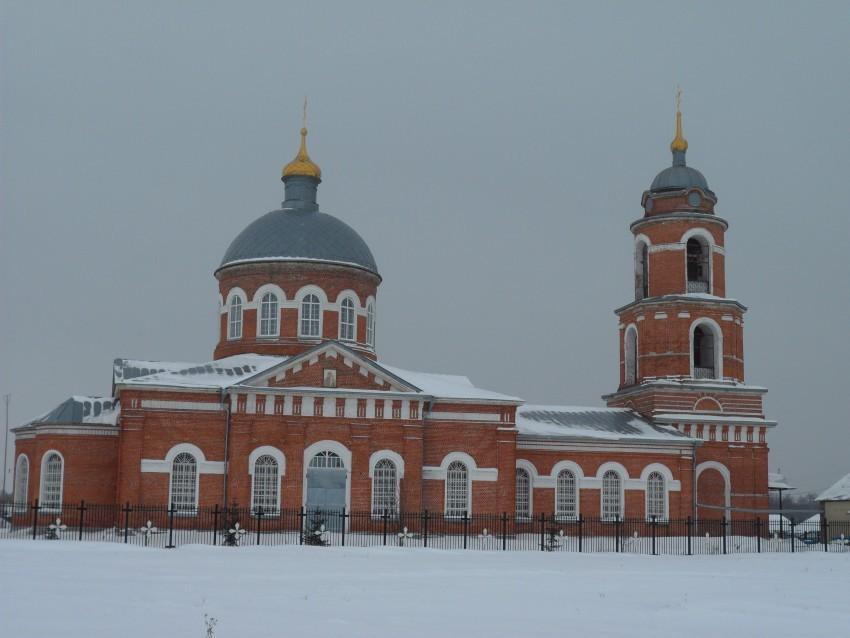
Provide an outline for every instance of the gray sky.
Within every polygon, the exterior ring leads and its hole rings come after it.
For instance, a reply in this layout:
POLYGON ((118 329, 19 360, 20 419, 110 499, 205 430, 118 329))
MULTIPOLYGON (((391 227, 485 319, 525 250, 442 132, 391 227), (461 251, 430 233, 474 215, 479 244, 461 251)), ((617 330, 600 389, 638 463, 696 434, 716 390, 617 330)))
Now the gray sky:
POLYGON ((717 213, 727 220, 727 293, 749 307, 745 336, 747 382, 768 386, 767 414, 781 425, 770 437, 771 466, 805 489, 822 489, 850 470, 850 430, 846 407, 850 273, 847 177, 850 160, 850 10, 847 3, 709 3, 690 9, 683 2, 594 4, 490 2, 476 3, 339 3, 3 2, 2 31, 2 171, 0 393, 12 393, 12 425, 44 412, 73 393, 108 394, 112 359, 122 357, 205 361, 211 358, 217 331, 215 268, 233 236, 283 199, 279 168, 296 153, 302 95, 310 96, 310 152, 323 169, 320 206, 355 227, 372 247, 384 279, 378 298, 378 350, 383 361, 413 369, 467 374, 477 384, 537 402, 595 404, 617 385, 617 323, 612 310, 633 298, 631 221, 641 216, 640 197, 655 174, 670 163, 675 84, 682 84, 689 163, 703 171, 719 199, 717 213))

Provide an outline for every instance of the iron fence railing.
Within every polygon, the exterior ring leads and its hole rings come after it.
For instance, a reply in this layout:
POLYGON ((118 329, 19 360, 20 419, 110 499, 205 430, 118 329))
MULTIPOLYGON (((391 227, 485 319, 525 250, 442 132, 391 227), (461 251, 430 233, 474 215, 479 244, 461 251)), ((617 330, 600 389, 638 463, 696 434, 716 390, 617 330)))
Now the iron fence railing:
POLYGON ((505 551, 608 552, 687 555, 818 551, 850 553, 850 522, 820 520, 785 524, 781 529, 768 523, 767 516, 744 519, 667 519, 619 518, 612 520, 588 517, 567 518, 548 514, 520 518, 507 514, 476 514, 450 518, 434 511, 387 513, 377 516, 372 512, 289 509, 266 512, 238 506, 200 507, 186 511, 173 506, 74 504, 45 508, 35 503, 5 504, 0 511, 0 539, 106 541, 167 548, 190 544, 229 545, 293 545, 386 546, 505 551))

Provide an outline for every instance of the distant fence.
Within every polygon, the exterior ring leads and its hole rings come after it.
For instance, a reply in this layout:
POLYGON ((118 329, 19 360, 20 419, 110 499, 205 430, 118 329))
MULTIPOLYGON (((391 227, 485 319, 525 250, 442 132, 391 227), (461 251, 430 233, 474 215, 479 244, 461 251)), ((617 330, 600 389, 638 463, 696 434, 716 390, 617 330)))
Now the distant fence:
POLYGON ((191 544, 246 546, 253 545, 273 545, 395 546, 428 548, 510 551, 608 552, 681 555, 795 552, 850 552, 850 522, 830 522, 824 519, 802 523, 787 522, 768 524, 766 518, 740 519, 636 519, 566 518, 544 514, 522 519, 506 513, 450 517, 434 512, 390 512, 310 511, 303 508, 265 511, 235 506, 183 509, 173 506, 70 504, 48 508, 36 502, 0 505, 0 539, 17 539, 114 542, 162 548, 191 544))

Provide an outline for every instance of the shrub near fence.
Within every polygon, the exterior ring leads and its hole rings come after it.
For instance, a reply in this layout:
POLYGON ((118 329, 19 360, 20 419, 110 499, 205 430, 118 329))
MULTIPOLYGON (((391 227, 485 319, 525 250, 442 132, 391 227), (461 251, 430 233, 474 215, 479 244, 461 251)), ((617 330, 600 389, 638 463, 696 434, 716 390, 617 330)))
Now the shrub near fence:
POLYGON ((435 512, 390 512, 308 511, 303 508, 266 512, 232 505, 182 510, 173 506, 72 504, 49 508, 34 503, 3 505, 0 538, 107 541, 166 548, 189 544, 232 545, 238 546, 295 544, 357 546, 386 546, 509 551, 610 552, 683 555, 813 551, 850 552, 850 523, 821 521, 787 525, 780 531, 769 528, 765 518, 696 520, 690 519, 649 520, 633 518, 608 520, 580 517, 571 519, 542 514, 522 519, 506 514, 476 514, 451 518, 435 512))

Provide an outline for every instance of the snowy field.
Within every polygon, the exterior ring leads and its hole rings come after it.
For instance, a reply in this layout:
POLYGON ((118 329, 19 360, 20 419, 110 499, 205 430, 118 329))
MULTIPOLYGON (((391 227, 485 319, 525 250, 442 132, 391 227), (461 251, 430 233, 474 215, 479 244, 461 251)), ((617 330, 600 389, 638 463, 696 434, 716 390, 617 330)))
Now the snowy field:
POLYGON ((455 637, 546 636, 714 638, 718 637, 850 636, 850 554, 819 553, 693 557, 523 552, 473 552, 383 548, 242 547, 185 546, 174 550, 147 549, 119 544, 5 540, 0 545, 0 636, 87 638, 205 637, 204 613, 218 619, 215 638, 245 637, 455 637))

